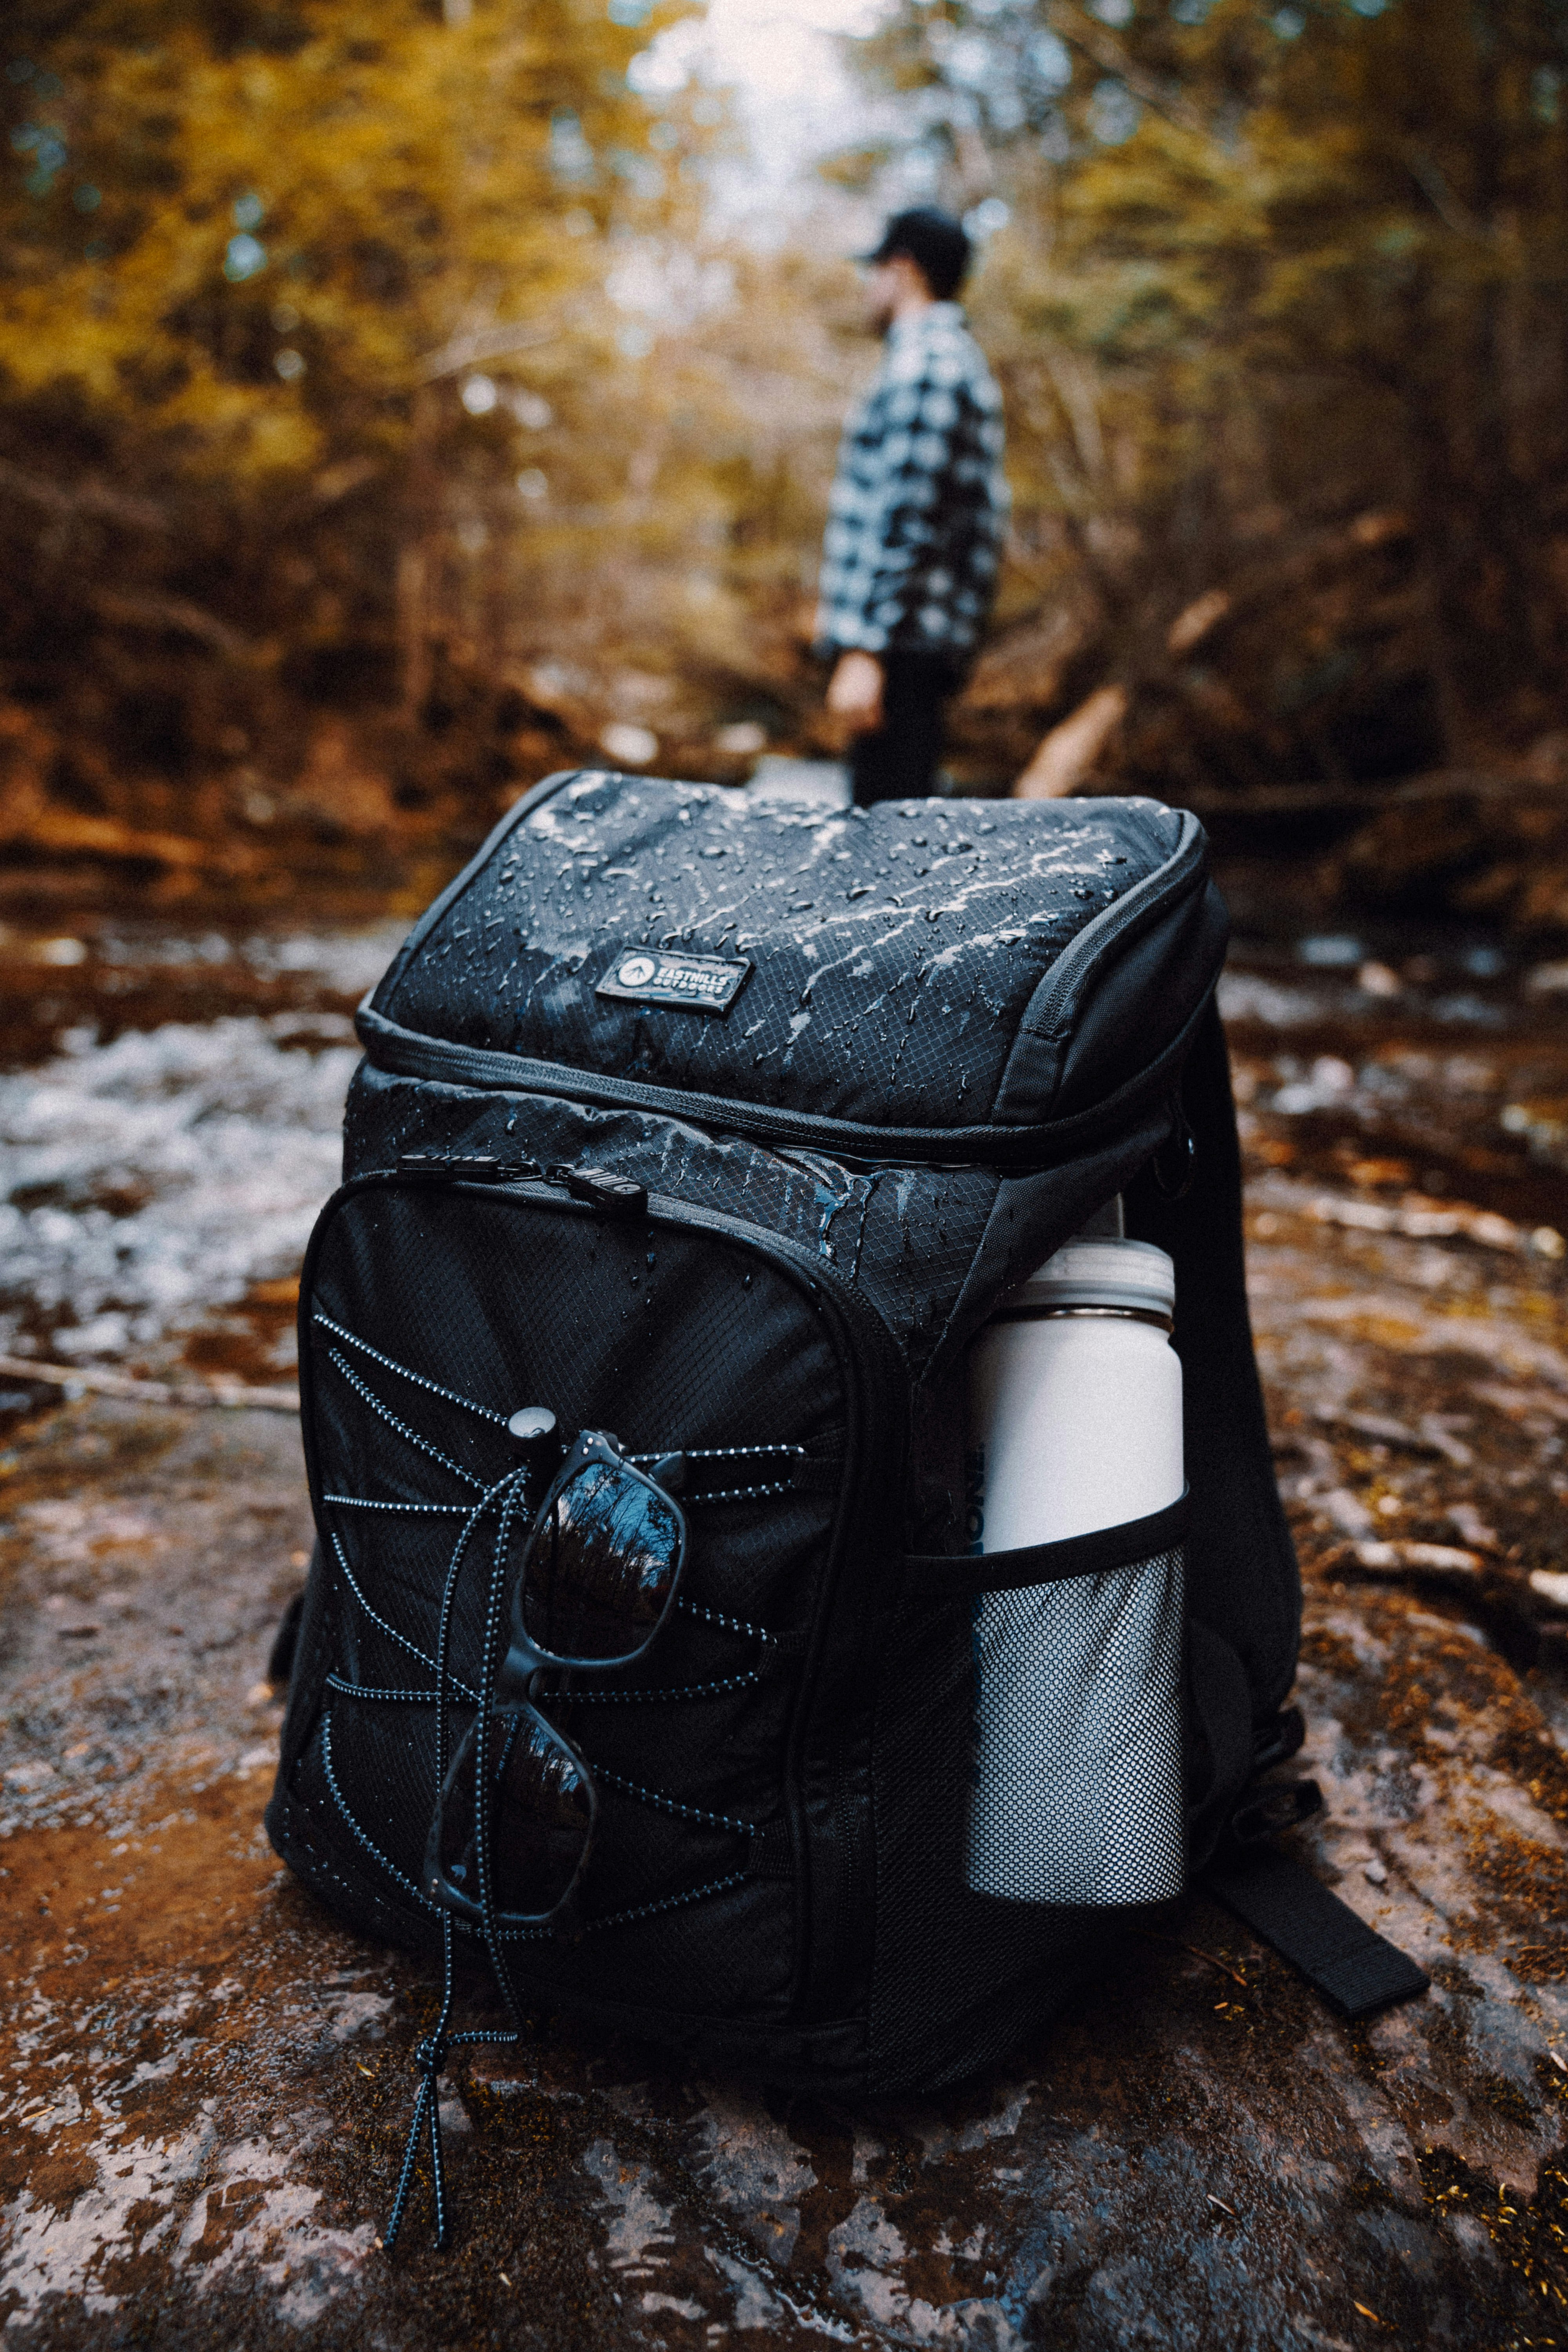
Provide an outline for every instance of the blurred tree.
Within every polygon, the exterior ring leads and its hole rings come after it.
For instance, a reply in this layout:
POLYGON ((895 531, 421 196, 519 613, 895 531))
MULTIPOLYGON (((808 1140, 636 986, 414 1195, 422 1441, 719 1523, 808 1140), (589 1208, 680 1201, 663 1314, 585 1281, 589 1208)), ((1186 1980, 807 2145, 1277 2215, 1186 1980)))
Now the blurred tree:
MULTIPOLYGON (((641 350, 605 289, 616 255, 689 226, 698 193, 680 165, 711 138, 679 95, 650 104, 627 85, 627 67, 677 0, 13 0, 0 34, 0 85, 9 151, 0 167, 0 642, 11 694, 55 712, 79 750, 56 788, 89 814, 126 808, 125 769, 158 772, 172 814, 199 824, 186 783, 320 705, 404 709, 436 731, 451 719, 458 674, 494 663, 521 581, 605 494, 640 395, 641 350)), ((251 781, 237 803, 264 820, 268 794, 251 781)))
POLYGON ((1016 625, 978 680, 976 706, 1023 698, 1033 659, 1036 719, 1056 718, 1108 683, 1129 698, 1121 769, 1211 783, 1374 777, 1521 744, 1563 717, 1568 625, 1568 8, 1556 0, 906 0, 870 50, 871 70, 904 96, 910 135, 893 163, 899 186, 931 185, 996 229, 974 306, 1009 393, 1018 520, 1004 611, 1016 625))

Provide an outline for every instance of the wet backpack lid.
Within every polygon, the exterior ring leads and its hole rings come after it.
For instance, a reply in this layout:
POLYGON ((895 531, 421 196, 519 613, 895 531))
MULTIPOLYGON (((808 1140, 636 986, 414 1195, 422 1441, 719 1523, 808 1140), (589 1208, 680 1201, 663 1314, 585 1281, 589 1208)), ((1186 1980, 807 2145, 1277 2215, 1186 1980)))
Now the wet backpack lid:
POLYGON ((416 928, 358 1018, 363 1043, 383 1070, 441 1076, 649 1110, 728 1129, 740 1118, 766 1123, 771 1139, 873 1159, 984 1159, 1032 1149, 1051 1163, 1038 1130, 1105 1112, 1119 1129, 1142 1095, 1168 1098, 1223 961, 1226 926, 1196 817, 1142 797, 1055 802, 909 800, 841 810, 759 802, 721 787, 591 771, 549 779, 524 798, 416 928))
POLYGON ((1076 1306, 1123 1307, 1172 1315, 1175 1305, 1174 1263, 1164 1251, 1151 1243, 1105 1237, 1077 1237, 1066 1244, 1020 1285, 1006 1303, 1010 1309, 1046 1309, 1076 1306))

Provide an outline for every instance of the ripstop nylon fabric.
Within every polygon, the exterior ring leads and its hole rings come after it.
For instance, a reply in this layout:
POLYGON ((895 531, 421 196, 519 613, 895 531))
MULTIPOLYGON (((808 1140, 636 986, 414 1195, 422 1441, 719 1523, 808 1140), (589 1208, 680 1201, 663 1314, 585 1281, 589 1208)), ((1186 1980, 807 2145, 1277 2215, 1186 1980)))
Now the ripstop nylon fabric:
MULTIPOLYGON (((575 1425, 611 1425, 634 1451, 790 1442, 808 1463, 834 1464, 844 1448, 843 1409, 830 1352, 774 1276, 738 1256, 721 1279, 722 1249, 704 1243, 699 1280, 691 1243, 557 1212, 426 1187, 360 1193, 329 1226, 313 1263, 308 1369, 313 1480, 325 1543, 326 1624, 316 1646, 332 1656, 321 1723, 299 1760, 307 1803, 337 1807, 331 1783, 360 1791, 355 1819, 405 1895, 416 1893, 431 1803, 434 1725, 429 1705, 375 1694, 432 1690, 431 1656, 438 1597, 464 1513, 517 1459, 503 1416, 543 1397, 575 1425), (434 1391, 460 1386, 468 1405, 434 1391)), ((596 1676, 550 1713, 603 1772, 593 1916, 661 1901, 742 1871, 752 1829, 778 1817, 781 1679, 772 1655, 796 1638, 809 1606, 811 1569, 837 1498, 824 1488, 691 1507, 691 1557, 676 1617, 644 1659, 596 1676), (713 1746, 694 1785, 690 1715, 696 1706, 713 1746)), ((786 1977, 792 1946, 784 1890, 764 1885, 734 1908, 763 1918, 756 1954, 740 1916, 693 1956, 687 1926, 672 1912, 625 1969, 614 1941, 594 1942, 587 1960, 533 1938, 532 1978, 576 1977, 616 1997, 637 1993, 653 1938, 682 1955, 678 1979, 688 1993, 717 2004, 744 1954, 751 1990, 786 1977)), ((450 1671, 467 1693, 477 1680, 485 1549, 494 1518, 481 1528, 472 1572, 458 1584, 450 1671)))
MULTIPOLYGON (((1049 827, 1029 804, 901 801, 836 814, 786 805, 758 811, 722 789, 588 773, 528 805, 414 935, 373 997, 374 1012, 418 1034, 626 1077, 878 1125, 962 1126, 987 1120, 1025 1015, 1038 986, 1089 923, 1160 872, 1193 821, 1149 801, 1067 803, 1049 827), (728 1017, 669 1016, 594 993, 623 950, 660 945, 754 966, 728 1017)), ((1184 994, 1165 990, 1146 1006, 1139 1055, 1177 1028, 1184 994)))

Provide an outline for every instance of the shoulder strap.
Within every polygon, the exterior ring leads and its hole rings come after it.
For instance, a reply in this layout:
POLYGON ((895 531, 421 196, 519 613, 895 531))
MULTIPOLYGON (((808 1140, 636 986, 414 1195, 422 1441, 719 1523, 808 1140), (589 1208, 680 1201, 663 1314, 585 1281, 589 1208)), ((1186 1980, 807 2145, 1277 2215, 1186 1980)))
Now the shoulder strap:
POLYGON ((1237 1849, 1234 1845, 1203 1872, 1204 1885, 1300 1972, 1345 2017, 1357 2020, 1427 1990, 1428 1976, 1328 1889, 1303 1864, 1272 1847, 1237 1849))

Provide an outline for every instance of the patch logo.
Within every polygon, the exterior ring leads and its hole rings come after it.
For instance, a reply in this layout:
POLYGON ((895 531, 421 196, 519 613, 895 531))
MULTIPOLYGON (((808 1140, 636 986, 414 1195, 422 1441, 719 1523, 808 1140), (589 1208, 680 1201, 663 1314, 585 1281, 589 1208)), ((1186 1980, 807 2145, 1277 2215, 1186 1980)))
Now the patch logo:
POLYGON ((721 1014, 727 1013, 753 968, 749 961, 732 961, 671 951, 641 950, 623 953, 595 987, 595 994, 605 998, 721 1014))

